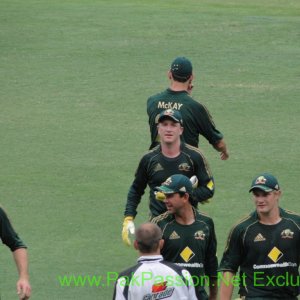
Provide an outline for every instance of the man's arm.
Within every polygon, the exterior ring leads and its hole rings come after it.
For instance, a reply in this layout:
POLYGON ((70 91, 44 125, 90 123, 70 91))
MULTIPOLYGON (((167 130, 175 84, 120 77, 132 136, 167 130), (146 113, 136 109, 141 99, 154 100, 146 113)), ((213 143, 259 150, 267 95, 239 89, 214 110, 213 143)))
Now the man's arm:
POLYGON ((213 197, 215 190, 214 180, 212 174, 210 170, 209 164, 205 157, 200 149, 196 149, 193 153, 192 159, 194 167, 195 174, 194 174, 197 178, 197 183, 193 184, 193 200, 200 203, 204 203, 208 200, 213 197))
POLYGON ((218 288, 218 286, 217 277, 210 277, 209 292, 209 300, 217 300, 218 288))
POLYGON ((19 296, 19 299, 24 300, 29 299, 31 294, 31 287, 29 281, 28 265, 28 261, 27 250, 24 248, 20 248, 13 251, 13 256, 18 270, 19 276, 19 278, 17 282, 17 292, 19 296))
POLYGON ((122 240, 127 246, 131 246, 130 235, 128 234, 134 234, 135 230, 134 221, 133 223, 135 217, 137 213, 137 208, 145 191, 148 182, 148 178, 147 171, 145 166, 146 160, 144 156, 141 160, 135 174, 135 178, 132 184, 129 189, 127 197, 127 201, 125 206, 123 226, 122 229, 122 240))
POLYGON ((225 271, 224 273, 223 271, 222 278, 223 276, 224 280, 222 280, 220 287, 220 300, 231 300, 232 295, 233 291, 232 277, 236 274, 229 271, 225 271))
POLYGON ((217 254, 217 243, 216 236, 214 228, 214 223, 212 219, 208 219, 206 223, 209 228, 210 233, 209 234, 208 243, 204 260, 204 265, 205 275, 209 276, 209 300, 217 300, 218 289, 217 274, 218 263, 217 254))
POLYGON ((219 152, 220 152, 221 161, 222 160, 227 160, 229 157, 229 155, 226 144, 224 140, 225 139, 222 139, 215 144, 212 146, 219 152))

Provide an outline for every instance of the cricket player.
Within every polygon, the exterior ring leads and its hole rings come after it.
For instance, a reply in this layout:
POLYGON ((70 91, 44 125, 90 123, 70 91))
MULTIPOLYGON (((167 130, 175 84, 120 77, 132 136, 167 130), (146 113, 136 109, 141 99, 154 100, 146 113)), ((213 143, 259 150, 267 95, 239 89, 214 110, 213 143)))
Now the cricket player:
POLYGON ((137 213, 137 208, 148 184, 150 191, 150 199, 149 203, 150 213, 150 218, 157 216, 166 211, 166 207, 163 201, 156 201, 155 187, 157 187, 169 177, 174 174, 183 174, 190 178, 196 176, 198 180, 195 184, 195 188, 193 191, 193 205, 196 207, 199 202, 203 202, 211 198, 214 193, 214 180, 209 167, 208 163, 200 149, 191 146, 181 142, 180 137, 184 129, 181 115, 179 111, 173 110, 165 110, 160 115, 158 119, 158 131, 161 141, 160 145, 151 150, 143 156, 136 171, 134 180, 129 189, 124 215, 122 235, 123 240, 126 244, 131 245, 128 236, 128 232, 134 232, 134 226, 133 221, 137 213))
POLYGON ((213 220, 209 217, 198 211, 191 205, 191 199, 193 192, 192 184, 187 176, 180 174, 175 174, 168 178, 161 186, 157 187, 157 190, 165 194, 164 202, 168 211, 161 215, 152 219, 152 222, 157 224, 163 230, 163 235, 164 245, 161 252, 165 260, 186 268, 191 273, 196 291, 197 299, 202 300, 208 299, 204 286, 209 286, 209 299, 212 300, 217 300, 217 269, 218 265, 216 253, 217 249, 217 244, 213 220))
POLYGON ((217 129, 209 112, 205 106, 192 98, 190 92, 193 85, 192 82, 194 78, 192 65, 189 59, 182 57, 177 57, 172 63, 168 75, 170 82, 170 87, 164 91, 148 98, 147 103, 147 112, 149 119, 149 123, 151 135, 151 142, 150 149, 154 148, 161 141, 158 133, 157 126, 159 114, 166 109, 171 109, 180 111, 185 125, 185 129, 182 136, 184 142, 198 148, 199 140, 199 135, 204 136, 213 147, 219 152, 222 160, 227 160, 229 155, 225 141, 221 132, 217 129))
POLYGON ((29 281, 28 266, 27 247, 19 237, 17 233, 14 230, 4 210, 0 206, 0 237, 3 243, 8 247, 9 247, 12 252, 19 274, 19 278, 16 285, 17 289, 17 293, 20 300, 26 300, 30 298, 31 292, 31 287, 29 281))
POLYGON ((279 201, 281 194, 281 190, 277 178, 268 173, 263 173, 253 179, 249 193, 252 192, 254 203, 256 210, 236 224, 230 232, 225 250, 219 268, 222 273, 220 292, 220 300, 227 300, 231 299, 235 283, 239 282, 240 287, 239 292, 241 299, 258 300, 296 300, 299 293, 300 233, 300 215, 279 207, 279 201), (237 274, 239 268, 239 274, 237 274))

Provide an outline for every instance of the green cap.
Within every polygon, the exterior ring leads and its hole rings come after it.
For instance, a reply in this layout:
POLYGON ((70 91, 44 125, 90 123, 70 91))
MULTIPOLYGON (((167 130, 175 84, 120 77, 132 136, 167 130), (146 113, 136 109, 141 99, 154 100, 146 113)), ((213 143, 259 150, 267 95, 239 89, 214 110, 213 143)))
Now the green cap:
POLYGON ((258 189, 262 190, 266 192, 270 192, 274 190, 278 190, 280 189, 278 181, 274 176, 268 173, 263 173, 255 178, 252 182, 251 188, 250 188, 249 192, 253 191, 254 189, 258 189))
POLYGON ((188 80, 189 78, 192 74, 193 69, 192 66, 191 61, 185 57, 178 57, 172 62, 171 67, 171 69, 170 69, 174 77, 181 79, 188 80))
POLYGON ((163 192, 164 194, 183 193, 187 193, 192 194, 192 184, 190 180, 187 176, 180 174, 175 174, 170 177, 164 182, 163 182, 161 186, 157 187, 156 186, 156 190, 163 192))
POLYGON ((181 113, 179 111, 171 109, 167 109, 167 110, 162 111, 159 116, 158 121, 159 123, 165 120, 166 119, 168 119, 180 124, 183 125, 183 122, 181 113))

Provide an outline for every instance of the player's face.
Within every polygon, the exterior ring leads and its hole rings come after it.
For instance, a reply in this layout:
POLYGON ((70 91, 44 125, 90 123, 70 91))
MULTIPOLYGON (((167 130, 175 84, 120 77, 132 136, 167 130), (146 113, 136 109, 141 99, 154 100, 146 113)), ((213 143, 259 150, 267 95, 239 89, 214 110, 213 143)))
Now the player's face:
POLYGON ((256 206, 257 212, 263 214, 269 214, 273 211, 278 208, 278 202, 280 195, 280 191, 276 191, 266 192, 258 189, 254 189, 253 192, 253 196, 254 202, 256 206))
POLYGON ((174 143, 174 142, 179 140, 181 135, 183 131, 183 129, 180 124, 181 123, 177 123, 171 120, 165 120, 158 124, 158 133, 160 137, 161 141, 161 142, 166 143, 174 143))
POLYGON ((184 196, 183 196, 178 193, 173 193, 175 194, 167 194, 165 195, 166 197, 164 201, 165 204, 167 209, 170 213, 178 213, 180 210, 184 205, 184 196))

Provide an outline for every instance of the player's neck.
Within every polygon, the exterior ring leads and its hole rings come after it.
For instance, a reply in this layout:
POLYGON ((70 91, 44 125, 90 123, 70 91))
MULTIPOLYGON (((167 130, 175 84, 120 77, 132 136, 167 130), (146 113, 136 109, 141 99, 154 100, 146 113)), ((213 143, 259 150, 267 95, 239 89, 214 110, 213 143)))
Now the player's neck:
POLYGON ((173 91, 187 91, 188 89, 188 83, 184 82, 186 83, 176 82, 178 81, 172 81, 170 85, 170 89, 173 91))
POLYGON ((193 210, 191 205, 188 205, 184 207, 179 211, 181 212, 177 212, 174 217, 175 217, 176 222, 183 225, 190 225, 194 223, 195 219, 194 211, 193 210))
POLYGON ((280 212, 278 207, 277 207, 272 210, 268 212, 259 212, 258 214, 259 218, 259 222, 266 225, 274 225, 280 222, 281 220, 280 212))
POLYGON ((171 144, 163 143, 162 141, 161 146, 161 151, 163 155, 169 158, 173 158, 179 156, 181 151, 180 150, 180 140, 177 141, 171 144))

